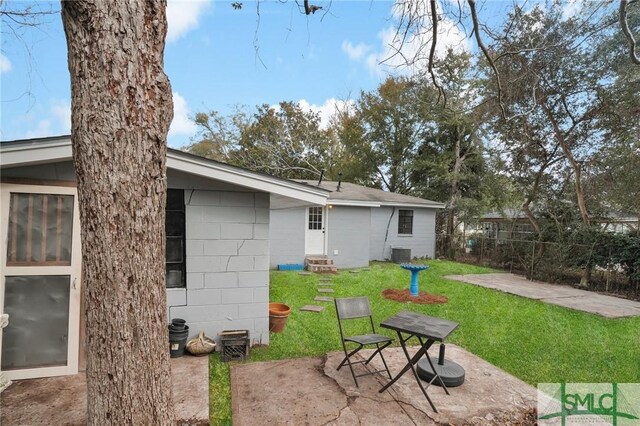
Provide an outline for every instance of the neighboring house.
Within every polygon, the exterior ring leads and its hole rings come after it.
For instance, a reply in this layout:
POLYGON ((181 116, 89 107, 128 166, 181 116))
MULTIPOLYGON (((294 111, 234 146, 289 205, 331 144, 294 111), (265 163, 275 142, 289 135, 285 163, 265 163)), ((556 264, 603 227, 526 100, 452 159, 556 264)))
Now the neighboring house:
POLYGON ((628 233, 637 232, 640 226, 640 218, 632 214, 615 210, 610 210, 605 217, 598 217, 594 218, 594 221, 600 224, 603 230, 615 233, 623 234, 628 233))
POLYGON ((331 191, 326 207, 320 206, 303 207, 293 206, 273 206, 271 213, 270 239, 271 243, 271 267, 275 268, 279 264, 302 263, 307 255, 328 255, 340 269, 367 266, 371 260, 390 260, 392 247, 411 249, 411 257, 434 257, 435 247, 435 218, 437 209, 445 207, 441 203, 344 182, 323 181, 319 186, 316 181, 303 181, 308 187, 331 191))
MULTIPOLYGON (((0 313, 9 313, 9 324, 0 335, 0 367, 9 379, 18 379, 73 374, 82 368, 84 323, 81 313, 81 254, 76 182, 69 136, 0 143, 1 182, 0 187, 0 313)), ((282 206, 325 206, 329 193, 319 188, 242 169, 170 149, 167 155, 168 176, 166 280, 169 315, 186 319, 193 335, 203 330, 213 338, 223 329, 249 329, 253 343, 268 343, 269 261, 269 237, 270 209, 282 206)))
POLYGON ((517 240, 522 239, 529 239, 534 232, 534 229, 525 213, 523 211, 515 209, 507 209, 503 212, 494 211, 485 214, 479 220, 479 229, 483 234, 487 238, 502 240, 511 239, 517 240))
MULTIPOLYGON (((479 229, 485 237, 501 240, 512 239, 516 240, 523 239, 530 239, 534 233, 534 229, 525 213, 517 209, 507 209, 503 212, 499 212, 495 211, 487 213, 478 219, 479 229)), ((636 231, 640 222, 638 217, 631 214, 613 210, 602 216, 596 216, 592 217, 592 223, 598 224, 606 231, 616 233, 627 233, 636 231)))

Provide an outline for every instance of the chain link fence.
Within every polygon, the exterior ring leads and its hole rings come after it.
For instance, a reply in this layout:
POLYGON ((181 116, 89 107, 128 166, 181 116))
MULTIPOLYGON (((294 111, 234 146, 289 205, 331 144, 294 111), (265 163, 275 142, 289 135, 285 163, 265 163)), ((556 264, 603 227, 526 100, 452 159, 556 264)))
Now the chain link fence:
MULTIPOLYGON (((463 237, 459 236, 439 235, 436 239, 436 257, 447 258, 466 263, 487 266, 526 276, 528 279, 579 286, 585 270, 575 265, 589 263, 594 254, 594 247, 580 244, 563 244, 522 239, 489 238, 481 234, 463 237)), ((640 300, 640 282, 630 282, 621 265, 611 264, 606 267, 595 266, 591 267, 588 288, 590 290, 609 293, 640 300)))

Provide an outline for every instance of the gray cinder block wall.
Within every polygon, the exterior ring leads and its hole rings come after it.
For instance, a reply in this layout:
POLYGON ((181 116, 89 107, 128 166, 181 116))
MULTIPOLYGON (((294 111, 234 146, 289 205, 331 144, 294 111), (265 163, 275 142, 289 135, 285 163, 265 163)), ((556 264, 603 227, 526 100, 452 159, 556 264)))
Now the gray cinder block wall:
POLYGON ((371 213, 372 208, 366 207, 357 207, 335 206, 329 210, 327 215, 328 223, 328 230, 327 234, 328 240, 328 256, 334 260, 334 264, 339 268, 347 268, 369 266, 371 213))
POLYGON ((279 209, 272 212, 270 219, 270 226, 269 230, 270 236, 270 267, 276 269, 278 264, 288 264, 293 263, 300 264, 304 263, 305 253, 305 231, 307 224, 306 210, 303 206, 297 208, 279 209))
POLYGON ((269 193, 205 190, 185 190, 186 218, 186 289, 168 289, 169 318, 184 318, 189 326, 191 336, 195 336, 199 330, 204 330, 208 336, 216 339, 219 331, 233 329, 249 329, 252 343, 269 343, 268 320, 269 282, 269 193))
POLYGON ((391 258, 391 247, 411 249, 411 257, 421 257, 428 256, 432 258, 435 256, 435 209, 421 208, 405 208, 414 211, 413 226, 413 235, 398 235, 398 210, 403 208, 382 207, 371 209, 370 260, 387 260, 391 258))

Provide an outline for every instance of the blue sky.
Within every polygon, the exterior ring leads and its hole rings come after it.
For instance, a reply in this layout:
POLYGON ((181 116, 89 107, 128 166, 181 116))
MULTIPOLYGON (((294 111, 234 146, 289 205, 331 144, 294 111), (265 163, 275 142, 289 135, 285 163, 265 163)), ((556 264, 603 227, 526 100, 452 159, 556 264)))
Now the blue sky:
MULTIPOLYGON (((274 104, 283 100, 300 101, 303 106, 318 111, 324 119, 333 111, 334 102, 357 97, 360 91, 374 89, 388 73, 396 70, 379 63, 389 55, 389 44, 394 35, 395 21, 391 1, 333 1, 327 14, 320 12, 308 17, 301 13, 295 1, 261 1, 259 16, 254 1, 244 1, 242 10, 234 10, 228 1, 170 1, 168 9, 169 31, 165 54, 165 68, 173 87, 175 116, 169 135, 169 145, 176 147, 184 146, 195 133, 195 128, 189 119, 195 112, 212 110, 229 113, 234 105, 274 104)), ((68 134, 70 120, 70 92, 66 56, 66 43, 59 14, 54 14, 38 27, 22 29, 21 40, 3 34, 0 62, 1 140, 8 140, 68 134)), ((445 23, 441 40, 460 49, 470 49, 471 43, 459 30, 445 23)), ((503 13, 510 3, 486 2, 483 12, 488 16, 503 13)), ((328 1, 321 0, 315 3, 327 5, 328 1)))

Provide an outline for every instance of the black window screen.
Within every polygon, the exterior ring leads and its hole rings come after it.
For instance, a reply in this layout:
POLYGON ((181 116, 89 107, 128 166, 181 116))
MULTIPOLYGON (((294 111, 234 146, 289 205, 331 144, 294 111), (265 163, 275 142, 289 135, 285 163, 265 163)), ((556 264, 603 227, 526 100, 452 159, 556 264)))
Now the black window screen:
POLYGON ((186 264, 185 260, 186 256, 185 243, 185 215, 184 190, 180 189, 167 189, 166 219, 166 286, 170 288, 176 288, 185 287, 186 279, 186 264))
POLYGON ((413 210, 399 210, 398 234, 412 234, 413 216, 413 210))

